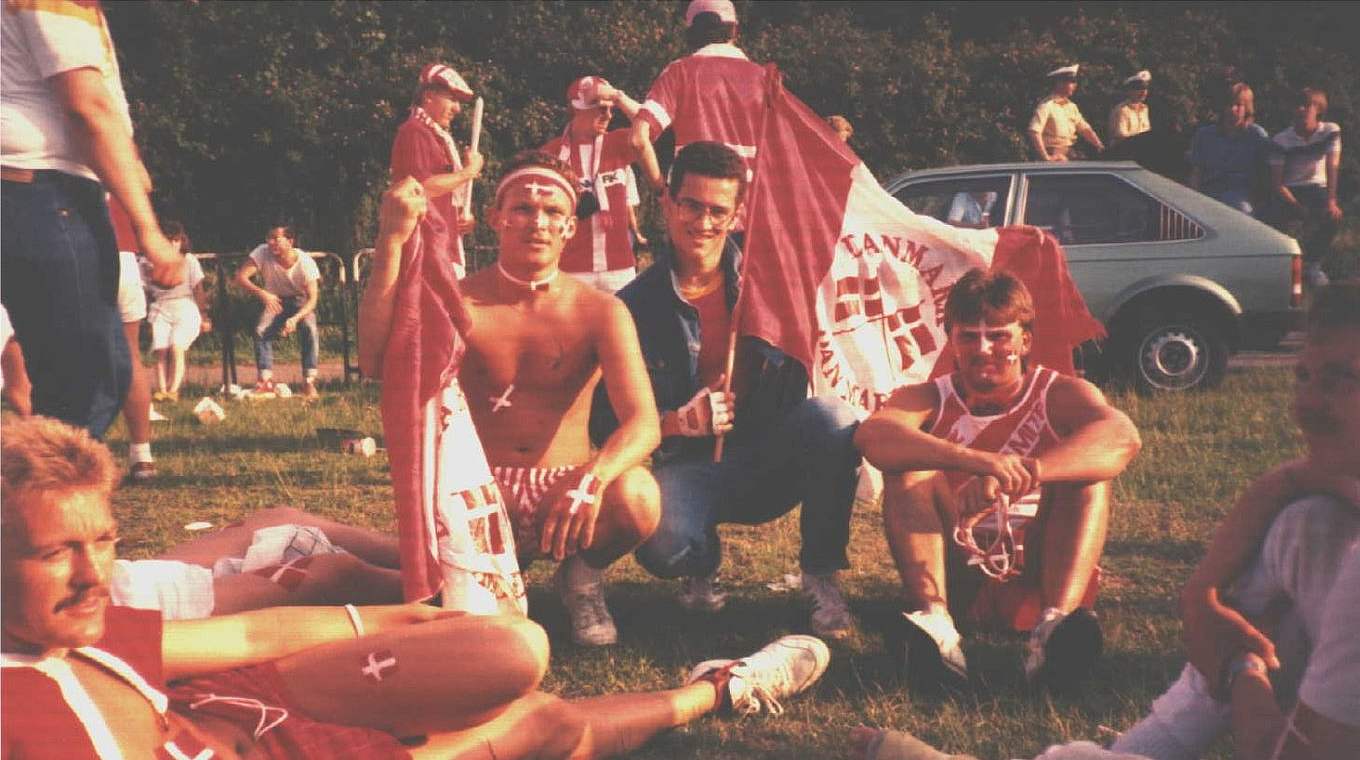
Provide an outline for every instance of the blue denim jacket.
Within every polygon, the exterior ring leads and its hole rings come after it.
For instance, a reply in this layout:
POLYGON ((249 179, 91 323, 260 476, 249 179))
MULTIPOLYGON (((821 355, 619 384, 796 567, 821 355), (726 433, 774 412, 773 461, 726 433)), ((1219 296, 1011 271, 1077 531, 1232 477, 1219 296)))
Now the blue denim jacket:
MULTIPOLYGON (((678 295, 673 282, 673 253, 666 251, 659 254, 655 263, 617 293, 633 317, 659 413, 676 410, 692 398, 699 389, 698 356, 702 339, 698 311, 678 295)), ((743 337, 738 344, 736 371, 743 393, 739 399, 734 431, 728 436, 735 441, 751 436, 807 397, 808 375, 800 363, 759 339, 743 337)), ((599 444, 618 426, 617 421, 602 385, 594 398, 591 424, 592 438, 599 444)), ((721 264, 724 273, 726 298, 729 309, 734 306, 739 290, 740 250, 729 238, 723 252, 721 264)), ((665 440, 653 459, 658 462, 682 452, 711 450, 713 439, 689 439, 674 437, 665 440)))

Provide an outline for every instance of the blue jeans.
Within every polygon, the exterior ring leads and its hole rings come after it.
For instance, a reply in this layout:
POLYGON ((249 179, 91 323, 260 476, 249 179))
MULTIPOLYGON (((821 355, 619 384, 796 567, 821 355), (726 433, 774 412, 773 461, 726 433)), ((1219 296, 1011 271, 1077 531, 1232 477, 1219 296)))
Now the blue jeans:
POLYGON ((801 567, 805 572, 821 574, 848 568, 846 551, 860 456, 852 441, 857 422, 851 407, 838 399, 816 398, 804 400, 766 429, 742 436, 739 430, 729 435, 721 463, 699 452, 687 452, 655 465, 652 471, 660 486, 663 513, 657 531, 636 552, 637 561, 652 574, 664 578, 708 576, 718 568, 722 554, 716 527, 722 523, 762 524, 783 515, 800 503, 801 567))
POLYGON ((131 358, 116 302, 119 273, 119 257, 102 186, 94 181, 54 171, 38 171, 31 183, 4 181, 0 197, 3 253, 0 257, 0 298, 11 316, 32 383, 34 411, 85 429, 100 438, 120 412, 131 377, 131 358))
MULTIPOLYGON (((297 296, 281 298, 283 309, 255 339, 256 370, 271 370, 273 363, 273 341, 279 337, 285 322, 300 310, 304 302, 304 297, 297 296)), ((315 377, 318 361, 318 338, 313 314, 297 323, 296 331, 301 351, 301 362, 305 377, 315 377)))

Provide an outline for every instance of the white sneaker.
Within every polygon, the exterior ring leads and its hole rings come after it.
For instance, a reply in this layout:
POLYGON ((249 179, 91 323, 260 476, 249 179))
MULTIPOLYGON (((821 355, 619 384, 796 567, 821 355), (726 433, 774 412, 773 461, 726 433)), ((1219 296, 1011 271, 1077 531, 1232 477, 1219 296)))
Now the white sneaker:
POLYGON ((578 555, 561 562, 554 576, 554 584, 571 620, 573 639, 580 646, 604 646, 616 643, 618 634, 614 621, 607 608, 603 593, 602 572, 588 566, 578 555))
POLYGON ((961 647, 962 637, 949 614, 943 611, 922 610, 903 614, 900 629, 900 640, 894 643, 892 653, 898 660, 907 679, 918 687, 961 686, 967 682, 968 676, 966 659, 961 647))
POLYGON ((723 609, 726 603, 727 595, 717 590, 717 572, 705 577, 686 577, 681 580, 681 590, 678 596, 678 601, 683 608, 694 612, 715 613, 723 609))
POLYGON ((692 683, 713 671, 728 668, 730 674, 727 689, 731 709, 735 712, 753 714, 763 711, 776 716, 783 712, 782 700, 806 690, 825 672, 830 660, 830 653, 825 643, 815 637, 804 635, 789 635, 776 640, 750 656, 737 660, 712 660, 701 663, 693 668, 686 682, 692 683))
POLYGON ((1089 672, 1103 649, 1103 635, 1095 614, 1087 608, 1078 608, 1066 614, 1055 608, 1047 608, 1042 614, 1040 621, 1031 632, 1024 657, 1023 668, 1028 681, 1058 687, 1070 686, 1089 672))
POLYGON ((842 591, 837 581, 835 572, 823 575, 804 572, 801 579, 801 587, 805 596, 811 601, 812 611, 810 620, 812 631, 819 636, 832 639, 843 639, 850 635, 852 627, 852 618, 842 591))

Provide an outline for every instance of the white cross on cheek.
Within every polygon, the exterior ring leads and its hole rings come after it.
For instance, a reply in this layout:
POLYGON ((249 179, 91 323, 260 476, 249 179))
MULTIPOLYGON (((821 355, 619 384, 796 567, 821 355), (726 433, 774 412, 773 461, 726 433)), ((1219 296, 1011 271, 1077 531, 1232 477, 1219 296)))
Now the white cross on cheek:
POLYGON ((509 398, 515 387, 512 382, 499 397, 492 397, 489 399, 493 406, 492 411, 493 414, 499 411, 503 408, 512 406, 513 405, 509 398))
POLYGON ((396 657, 389 654, 385 659, 378 660, 379 652, 372 652, 368 654, 367 660, 368 664, 361 669, 362 674, 379 682, 383 680, 382 672, 385 670, 396 667, 397 663, 396 657))

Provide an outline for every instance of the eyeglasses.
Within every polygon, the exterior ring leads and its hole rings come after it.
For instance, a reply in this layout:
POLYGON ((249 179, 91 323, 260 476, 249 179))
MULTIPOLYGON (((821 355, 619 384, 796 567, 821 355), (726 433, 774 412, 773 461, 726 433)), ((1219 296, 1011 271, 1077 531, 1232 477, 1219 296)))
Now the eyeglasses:
POLYGON ((676 199, 675 204, 679 217, 686 222, 695 222, 704 217, 709 218, 715 225, 722 226, 732 219, 736 209, 719 206, 710 206, 686 197, 676 199))

